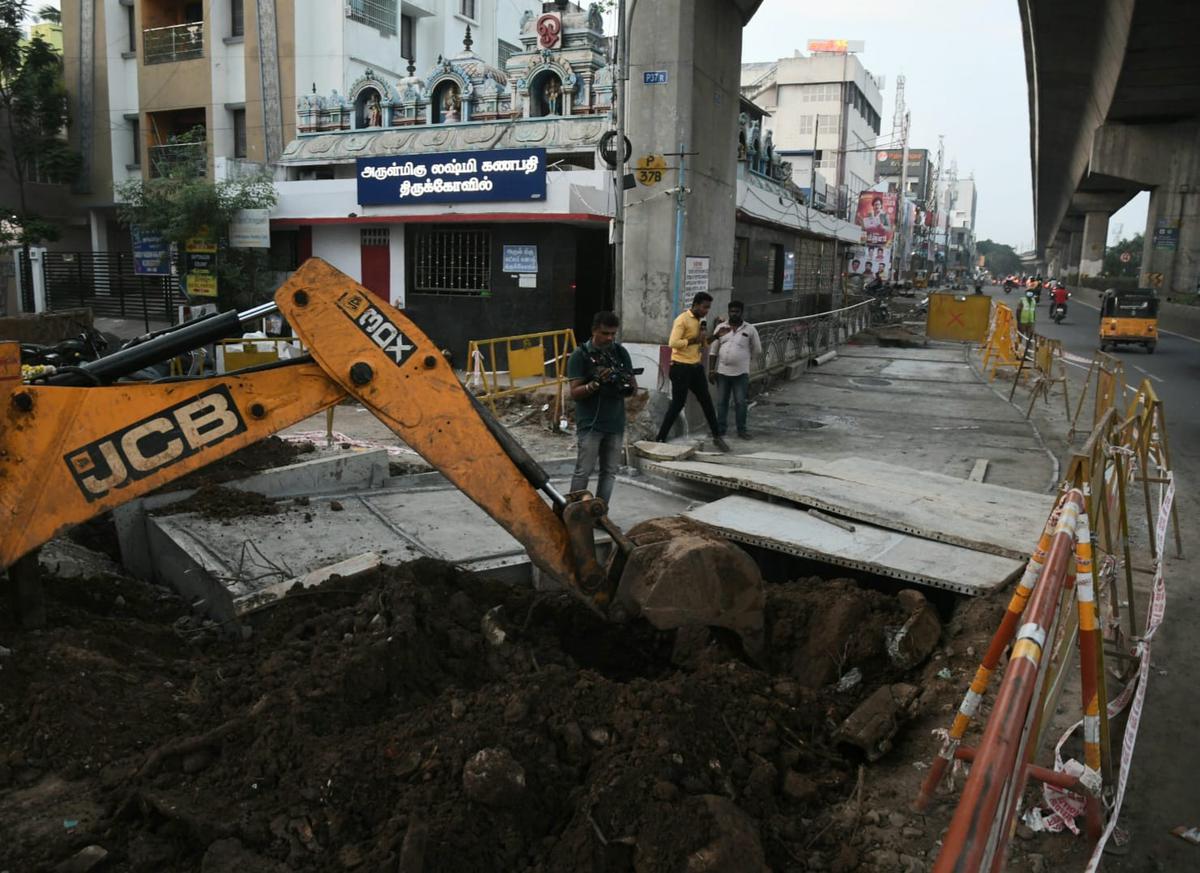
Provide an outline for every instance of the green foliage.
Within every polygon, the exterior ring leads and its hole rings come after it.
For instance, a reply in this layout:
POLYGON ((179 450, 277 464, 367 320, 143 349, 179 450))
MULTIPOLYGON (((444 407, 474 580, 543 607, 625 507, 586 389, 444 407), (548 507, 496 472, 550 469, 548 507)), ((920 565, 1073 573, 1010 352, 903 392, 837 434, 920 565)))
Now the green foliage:
POLYGON ((1012 247, 1008 245, 994 242, 989 239, 977 242, 977 253, 985 257, 985 266, 993 276, 1007 276, 1021 271, 1021 264, 1020 257, 1012 247))
POLYGON ((41 218, 29 200, 26 187, 32 180, 66 184, 76 180, 82 163, 80 155, 69 146, 64 135, 68 120, 68 102, 61 57, 44 40, 36 39, 23 45, 23 22, 27 12, 27 0, 0 0, 0 163, 16 185, 19 203, 0 207, 0 241, 17 241, 26 246, 58 237, 57 226, 41 218))
POLYGON ((1114 245, 1106 248, 1103 263, 1103 275, 1110 277, 1136 277, 1140 274, 1144 241, 1143 234, 1138 233, 1130 239, 1122 240, 1114 245), (1123 263, 1120 258, 1121 254, 1127 252, 1131 255, 1128 263, 1123 263))
POLYGON ((36 13, 38 18, 42 21, 61 25, 61 11, 53 6, 49 5, 44 5, 36 13))
POLYGON ((221 242, 217 260, 219 303, 224 306, 246 306, 265 298, 270 277, 267 251, 231 248, 224 242, 231 222, 238 210, 272 208, 278 200, 270 173, 266 172, 214 183, 205 178, 204 128, 195 129, 168 139, 167 145, 182 146, 179 157, 155 163, 159 178, 130 180, 117 186, 118 217, 122 224, 155 231, 182 248, 188 239, 205 233, 221 242), (198 147, 194 152, 185 147, 193 145, 198 147))

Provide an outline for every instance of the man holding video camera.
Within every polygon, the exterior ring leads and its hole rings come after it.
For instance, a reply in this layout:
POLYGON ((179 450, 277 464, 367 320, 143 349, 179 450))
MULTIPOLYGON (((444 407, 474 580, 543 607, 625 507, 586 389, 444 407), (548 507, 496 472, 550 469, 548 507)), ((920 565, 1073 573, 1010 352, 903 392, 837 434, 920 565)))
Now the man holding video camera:
POLYGON ((570 487, 572 492, 585 490, 598 461, 599 478, 595 496, 609 503, 619 465, 626 418, 624 401, 637 390, 636 377, 629 354, 615 339, 620 324, 618 316, 610 311, 600 311, 593 316, 591 339, 575 349, 568 361, 567 376, 570 382, 570 394, 576 405, 577 461, 570 487))

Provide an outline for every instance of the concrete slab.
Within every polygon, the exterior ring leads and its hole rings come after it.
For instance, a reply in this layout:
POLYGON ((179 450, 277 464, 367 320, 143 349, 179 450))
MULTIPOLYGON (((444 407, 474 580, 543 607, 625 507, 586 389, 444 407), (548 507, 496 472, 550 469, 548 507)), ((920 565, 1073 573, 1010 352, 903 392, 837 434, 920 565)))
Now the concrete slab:
MULTIPOLYGON (((274 591, 279 584, 373 552, 387 563, 399 563, 426 555, 479 572, 529 577, 529 562, 523 546, 457 489, 447 487, 412 489, 390 487, 314 498, 303 506, 286 503, 278 514, 222 520, 186 513, 145 517, 153 580, 174 587, 191 600, 204 600, 206 611, 216 619, 234 621, 241 602, 255 603, 264 591, 274 591)), ((646 483, 618 477, 609 515, 623 530, 651 517, 680 515, 694 502, 646 483)), ((554 485, 561 491, 567 487, 567 479, 554 479, 554 485)))
POLYGON ((1019 560, 1026 559, 1035 547, 1042 523, 1052 507, 1053 497, 855 458, 847 458, 832 462, 806 458, 800 471, 781 473, 695 462, 661 462, 651 467, 656 472, 720 486, 732 491, 747 490, 768 494, 791 502, 892 530, 1019 560))
POLYGON ((964 353, 961 347, 932 347, 919 349, 872 346, 860 346, 848 345, 838 349, 840 358, 874 358, 886 360, 915 360, 957 362, 964 362, 964 353))
POLYGON ((856 524, 853 531, 798 509, 735 495, 689 510, 685 516, 713 527, 732 540, 916 584, 940 588, 968 595, 984 594, 1002 587, 1024 568, 1024 561, 979 553, 973 550, 862 524, 856 524))
POLYGON ((694 444, 682 443, 664 443, 647 440, 635 442, 634 447, 641 456, 653 460, 663 461, 680 460, 686 460, 694 455, 696 448, 694 444))

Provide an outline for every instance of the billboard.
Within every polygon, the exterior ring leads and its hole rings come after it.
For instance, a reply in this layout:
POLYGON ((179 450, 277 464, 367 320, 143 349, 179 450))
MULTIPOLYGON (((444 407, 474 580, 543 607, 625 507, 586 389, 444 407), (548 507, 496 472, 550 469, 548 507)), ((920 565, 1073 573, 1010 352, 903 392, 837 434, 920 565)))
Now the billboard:
POLYGON ((809 53, 834 53, 838 54, 861 53, 865 50, 865 42, 860 40, 828 39, 808 40, 806 48, 809 53))
MULTIPOLYGON (((879 150, 876 154, 876 179, 900 176, 903 157, 903 150, 879 150)), ((928 152, 924 149, 908 149, 908 171, 911 178, 919 178, 928 159, 928 152)))
POLYGON ((846 272, 852 275, 862 275, 866 282, 875 277, 886 280, 890 276, 891 262, 891 249, 881 245, 866 245, 862 246, 850 247, 847 252, 847 259, 846 272))
POLYGON ((865 191, 860 194, 855 222, 862 230, 862 241, 868 245, 881 245, 885 248, 890 247, 895 232, 897 193, 865 191))
POLYGON ((424 202, 449 202, 541 201, 546 199, 546 169, 545 150, 540 148, 410 155, 391 157, 359 158, 356 167, 359 205, 410 204, 424 202))

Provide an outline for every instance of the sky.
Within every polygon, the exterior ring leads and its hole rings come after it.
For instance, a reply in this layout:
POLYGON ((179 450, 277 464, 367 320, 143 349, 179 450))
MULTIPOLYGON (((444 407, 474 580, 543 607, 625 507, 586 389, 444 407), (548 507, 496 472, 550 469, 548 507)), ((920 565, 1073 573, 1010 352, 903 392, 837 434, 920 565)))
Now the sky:
MULTIPOLYGON (((905 75, 905 100, 911 114, 910 146, 936 153, 939 134, 944 134, 946 160, 957 159, 959 179, 973 173, 977 189, 977 236, 1028 250, 1033 238, 1028 95, 1017 0, 925 0, 915 3, 897 3, 892 0, 840 0, 826 3, 813 0, 765 0, 743 33, 743 61, 769 61, 804 51, 808 39, 846 39, 866 42, 860 59, 873 74, 886 76, 880 137, 890 137, 897 74, 905 75)), ((1110 243, 1119 225, 1124 238, 1144 230, 1148 194, 1141 194, 1110 220, 1110 243)))

